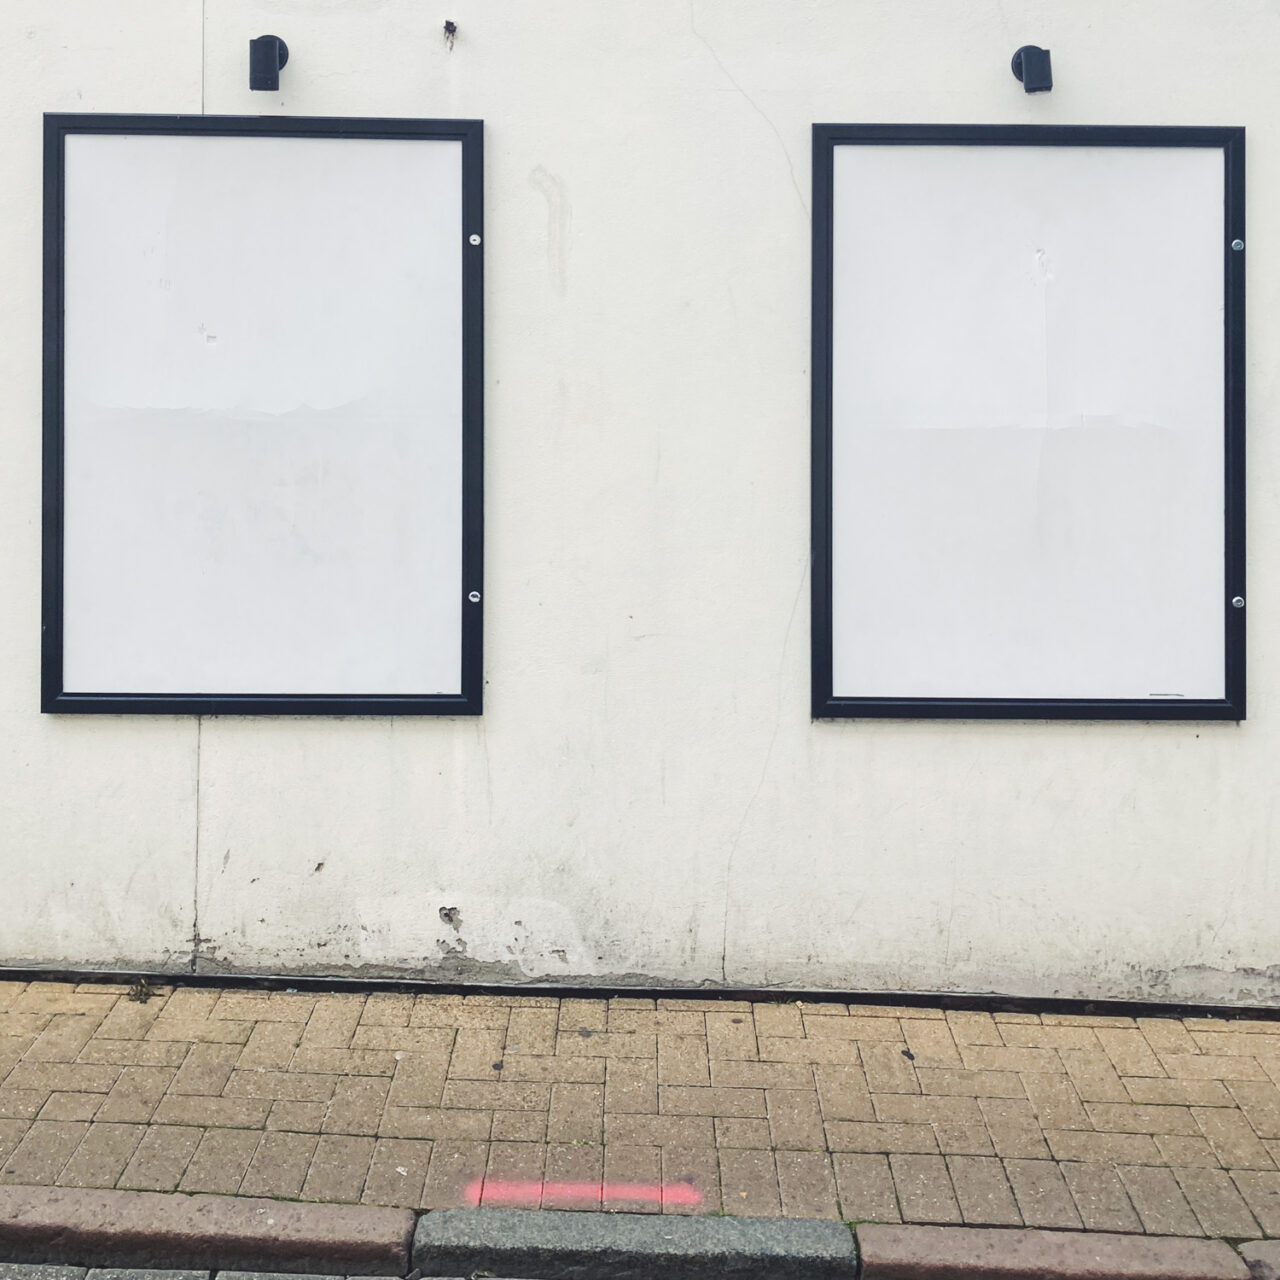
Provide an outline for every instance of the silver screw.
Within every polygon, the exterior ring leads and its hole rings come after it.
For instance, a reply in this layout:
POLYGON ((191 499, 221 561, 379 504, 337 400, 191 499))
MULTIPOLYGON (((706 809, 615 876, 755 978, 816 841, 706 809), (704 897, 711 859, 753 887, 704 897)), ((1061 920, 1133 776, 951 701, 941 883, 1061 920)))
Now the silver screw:
POLYGON ((1232 240, 1231 248, 1235 251, 1242 251, 1244 247, 1244 242, 1239 239, 1232 240))
POLYGON ((472 603, 479 603, 481 599, 481 594, 477 591, 471 591, 468 596, 469 601, 472 603))
POLYGON ((474 233, 469 236, 469 243, 473 246, 477 246, 481 244, 481 238, 479 234, 474 234, 474 233))
POLYGON ((1238 609, 1244 607, 1245 602, 1243 597, 1239 596, 1235 596, 1231 602, 1234 607, 1238 609))

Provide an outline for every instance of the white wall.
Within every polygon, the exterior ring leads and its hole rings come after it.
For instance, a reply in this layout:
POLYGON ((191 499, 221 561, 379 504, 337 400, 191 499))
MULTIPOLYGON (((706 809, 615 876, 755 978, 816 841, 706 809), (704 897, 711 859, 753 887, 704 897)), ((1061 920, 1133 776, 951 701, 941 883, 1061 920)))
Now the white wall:
POLYGON ((12 964, 188 966, 196 937, 202 968, 596 982, 631 980, 1280 1002, 1277 656, 1280 448, 1268 426, 1280 410, 1280 262, 1268 231, 1280 193, 1280 10, 1263 0, 1042 0, 610 0, 49 0, 0 0, 0 432, 0 857, 0 960, 12 964), (481 720, 189 719, 39 715, 40 112, 210 112, 484 117, 486 122, 487 538, 486 714, 481 720), (1250 721, 1232 724, 810 722, 808 602, 810 123, 818 121, 1242 124, 1249 128, 1250 721), (279 96, 247 91, 247 39, 277 33, 292 51, 279 96), (1052 48, 1057 88, 1028 97, 1007 69, 1012 50, 1028 41, 1052 48), (440 32, 445 18, 459 25, 452 52, 440 32))

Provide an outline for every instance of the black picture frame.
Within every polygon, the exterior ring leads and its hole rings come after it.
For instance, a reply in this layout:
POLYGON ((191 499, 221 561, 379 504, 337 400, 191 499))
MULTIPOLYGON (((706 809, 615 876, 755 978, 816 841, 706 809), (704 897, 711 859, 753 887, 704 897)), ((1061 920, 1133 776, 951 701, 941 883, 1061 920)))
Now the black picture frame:
POLYGON ((476 120, 85 114, 44 115, 43 532, 41 711, 51 713, 210 715, 428 715, 471 716, 481 714, 483 697, 483 418, 484 414, 483 279, 483 121, 476 120), (63 604, 64 426, 63 415, 65 140, 69 134, 138 134, 449 140, 462 143, 462 237, 458 248, 462 265, 462 513, 461 692, 456 694, 387 695, 241 694, 233 693, 99 693, 63 688, 63 604))
POLYGON ((827 124, 813 125, 811 592, 811 712, 814 719, 865 718, 916 718, 1237 721, 1245 719, 1246 608, 1233 606, 1233 598, 1245 598, 1245 253, 1232 249, 1232 242, 1245 240, 1245 130, 1241 127, 1119 127, 1107 126, 827 124), (1224 698, 1218 699, 899 698, 836 696, 833 685, 832 476, 833 407, 832 402, 834 159, 836 146, 904 145, 1173 147, 1221 148, 1224 159, 1224 447, 1225 649, 1224 698))

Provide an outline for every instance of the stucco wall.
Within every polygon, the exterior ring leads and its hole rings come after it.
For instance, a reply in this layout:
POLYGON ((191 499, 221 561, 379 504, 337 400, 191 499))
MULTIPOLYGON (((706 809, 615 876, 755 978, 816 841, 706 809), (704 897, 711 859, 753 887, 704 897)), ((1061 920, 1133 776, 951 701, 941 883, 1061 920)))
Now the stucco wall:
POLYGON ((1268 0, 1073 0, 788 0, 546 0, 0 0, 0 432, 0 962, 80 965, 214 968, 615 983, 626 980, 1280 1002, 1276 780, 1280 749, 1275 593, 1280 551, 1276 292, 1280 267, 1269 229, 1280 194, 1280 7, 1268 0), (41 111, 200 112, 482 117, 486 123, 486 714, 472 720, 42 717, 39 713, 41 111), (1248 134, 1250 718, 1246 724, 811 722, 808 712, 810 124, 817 121, 1245 124, 1248 134), (277 33, 292 51, 279 96, 247 90, 247 39, 277 33), (1007 69, 1012 50, 1028 41, 1052 48, 1056 88, 1026 96, 1007 69))

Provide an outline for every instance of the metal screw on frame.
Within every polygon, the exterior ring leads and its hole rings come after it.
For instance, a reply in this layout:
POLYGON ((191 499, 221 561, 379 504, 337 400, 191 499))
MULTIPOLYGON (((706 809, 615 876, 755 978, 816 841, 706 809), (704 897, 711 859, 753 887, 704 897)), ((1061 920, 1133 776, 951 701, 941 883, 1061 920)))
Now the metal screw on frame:
POLYGON ((1231 602, 1233 606, 1238 609, 1244 607, 1245 601, 1242 596, 1235 596, 1231 602))
POLYGON ((481 594, 477 591, 471 591, 468 596, 468 600, 472 603, 479 603, 481 599, 481 594))
POLYGON ((1232 240, 1231 247, 1233 250, 1238 252, 1243 250, 1244 246, 1244 242, 1239 239, 1232 240))
POLYGON ((478 246, 481 242, 481 238, 479 234, 474 234, 474 233, 469 236, 469 243, 473 246, 478 246))

